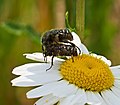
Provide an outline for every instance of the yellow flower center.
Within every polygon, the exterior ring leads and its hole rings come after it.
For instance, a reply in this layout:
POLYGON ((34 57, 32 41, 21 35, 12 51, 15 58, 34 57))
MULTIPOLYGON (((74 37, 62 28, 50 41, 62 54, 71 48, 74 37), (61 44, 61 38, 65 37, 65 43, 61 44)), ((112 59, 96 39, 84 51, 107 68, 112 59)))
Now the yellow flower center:
POLYGON ((82 54, 83 55, 75 56, 72 58, 67 60, 63 63, 61 64, 60 71, 62 75, 65 80, 69 81, 69 83, 74 84, 80 88, 81 88, 87 91, 93 91, 100 92, 104 90, 108 89, 113 86, 114 82, 114 77, 110 69, 109 68, 109 67, 105 62, 100 59, 97 58, 90 55, 82 54))

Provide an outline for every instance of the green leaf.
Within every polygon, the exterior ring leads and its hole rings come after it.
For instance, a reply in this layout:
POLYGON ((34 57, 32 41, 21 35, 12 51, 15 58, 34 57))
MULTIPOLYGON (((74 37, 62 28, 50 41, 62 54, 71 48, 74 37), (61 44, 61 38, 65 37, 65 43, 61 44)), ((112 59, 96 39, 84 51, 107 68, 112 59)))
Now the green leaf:
POLYGON ((12 23, 8 22, 6 23, 2 23, 1 26, 4 30, 11 34, 19 36, 22 34, 22 29, 23 31, 24 27, 22 24, 12 23))
POLYGON ((40 44, 40 34, 35 31, 32 27, 28 25, 28 27, 27 25, 25 29, 26 33, 29 33, 27 35, 31 37, 31 39, 37 43, 38 44, 40 44))
POLYGON ((68 10, 65 15, 65 21, 66 27, 70 29, 71 31, 76 32, 76 29, 71 27, 69 23, 68 16, 68 10))
POLYGON ((25 35, 26 36, 36 43, 36 44, 40 44, 40 34, 35 31, 30 25, 20 24, 20 23, 6 22, 7 23, 2 23, 0 26, 1 27, 3 27, 1 28, 10 34, 17 36, 21 36, 25 35))

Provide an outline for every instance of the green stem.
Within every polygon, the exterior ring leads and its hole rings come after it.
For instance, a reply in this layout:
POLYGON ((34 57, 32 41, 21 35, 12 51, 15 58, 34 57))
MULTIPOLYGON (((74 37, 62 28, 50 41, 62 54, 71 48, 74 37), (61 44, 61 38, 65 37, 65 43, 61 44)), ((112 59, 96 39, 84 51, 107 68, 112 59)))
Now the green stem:
POLYGON ((84 33, 84 28, 85 20, 84 22, 85 18, 85 0, 76 0, 76 30, 78 34, 78 35, 82 35, 83 37, 84 33))

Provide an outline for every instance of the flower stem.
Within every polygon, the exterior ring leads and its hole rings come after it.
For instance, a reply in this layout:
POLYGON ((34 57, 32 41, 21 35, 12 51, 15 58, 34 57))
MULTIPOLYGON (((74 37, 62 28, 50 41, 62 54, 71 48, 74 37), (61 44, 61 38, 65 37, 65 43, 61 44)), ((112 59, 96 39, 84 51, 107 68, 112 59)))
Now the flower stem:
POLYGON ((82 35, 83 37, 84 33, 84 28, 85 20, 84 22, 85 18, 85 0, 76 0, 76 30, 78 34, 78 35, 82 35))

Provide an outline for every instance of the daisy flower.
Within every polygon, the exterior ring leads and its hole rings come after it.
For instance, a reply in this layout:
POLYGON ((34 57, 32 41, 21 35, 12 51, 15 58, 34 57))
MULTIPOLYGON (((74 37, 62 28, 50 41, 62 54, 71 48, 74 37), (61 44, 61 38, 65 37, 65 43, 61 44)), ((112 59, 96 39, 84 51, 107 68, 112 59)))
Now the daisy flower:
POLYGON ((74 39, 72 42, 76 45, 81 49, 82 54, 73 57, 66 60, 55 57, 53 61, 53 66, 50 70, 46 71, 46 69, 50 67, 51 61, 51 57, 47 57, 47 63, 44 62, 44 58, 42 53, 24 54, 26 58, 31 59, 36 61, 40 61, 40 63, 30 63, 14 68, 12 73, 19 76, 11 81, 13 86, 27 87, 31 86, 35 86, 35 88, 27 92, 27 94, 26 94, 28 98, 39 98, 37 102, 35 102, 35 105, 55 105, 53 104, 62 105, 119 105, 120 103, 120 65, 118 66, 111 66, 111 61, 107 59, 103 56, 91 53, 90 54, 84 44, 82 44, 79 38, 76 33, 72 32, 74 39))

